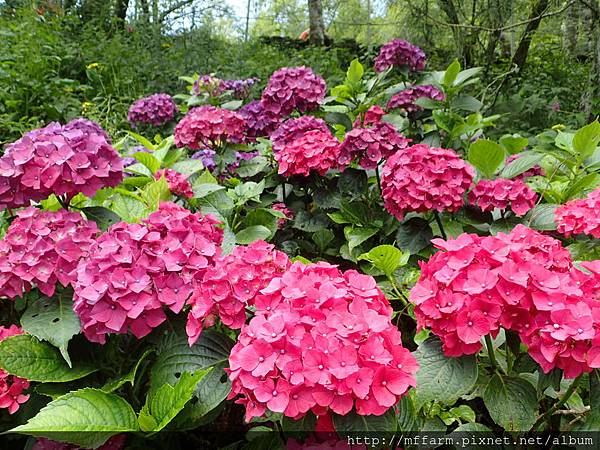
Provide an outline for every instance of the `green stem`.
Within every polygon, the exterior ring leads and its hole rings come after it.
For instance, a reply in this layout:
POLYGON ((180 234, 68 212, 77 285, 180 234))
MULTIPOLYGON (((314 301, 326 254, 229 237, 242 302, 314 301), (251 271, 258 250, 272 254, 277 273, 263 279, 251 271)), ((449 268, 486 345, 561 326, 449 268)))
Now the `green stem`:
POLYGON ((379 167, 378 165, 375 169, 376 176, 377 182, 377 183, 379 190, 380 194, 382 194, 381 181, 380 175, 379 172, 379 167))
POLYGON ((390 282, 394 291, 398 297, 398 299, 402 301, 403 305, 408 305, 409 301, 407 297, 400 291, 396 284, 395 280, 391 276, 387 278, 390 282))
POLYGON ((535 431, 543 422, 547 420, 559 409, 566 403, 576 390, 579 384, 581 377, 581 375, 574 380, 564 393, 552 407, 538 418, 531 429, 531 431, 535 431))
POLYGON ((492 339, 491 339, 490 335, 486 335, 485 337, 485 341, 488 353, 489 359, 490 357, 491 364, 495 371, 498 371, 498 365, 493 347, 492 339))
POLYGON ((439 213, 436 211, 434 211, 434 217, 437 224, 440 230, 440 232, 444 240, 447 240, 447 236, 444 229, 439 213))

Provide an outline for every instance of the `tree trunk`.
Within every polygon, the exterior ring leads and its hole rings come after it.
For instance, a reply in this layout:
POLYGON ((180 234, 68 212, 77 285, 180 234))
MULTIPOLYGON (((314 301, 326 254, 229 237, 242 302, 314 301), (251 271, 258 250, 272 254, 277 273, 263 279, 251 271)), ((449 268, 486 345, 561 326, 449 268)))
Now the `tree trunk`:
POLYGON ((324 25, 322 7, 322 0, 308 0, 309 22, 310 26, 309 35, 309 41, 314 45, 324 45, 325 40, 324 25))
POLYGON ((589 57, 590 68, 587 88, 582 97, 581 102, 581 107, 589 122, 594 120, 593 99, 600 97, 600 0, 597 0, 595 3, 589 2, 584 11, 585 15, 588 20, 587 24, 589 28, 590 32, 586 41, 586 47, 589 51, 587 54, 589 57))
POLYGON ((563 46, 566 53, 572 59, 576 54, 578 38, 579 14, 579 3, 575 1, 568 9, 563 22, 563 46))
POLYGON ((456 26, 452 26, 452 32, 456 47, 459 59, 461 60, 463 67, 469 67, 471 64, 470 51, 465 44, 465 36, 460 26, 460 21, 456 7, 454 4, 453 0, 438 0, 439 6, 446 15, 449 23, 456 26))
POLYGON ((140 0, 140 5, 142 13, 142 20, 145 22, 149 22, 149 18, 150 16, 148 0, 140 0))
POLYGON ((126 19, 129 2, 129 0, 116 0, 115 11, 115 16, 119 19, 123 21, 126 19))
POLYGON ((529 21, 521 38, 518 46, 512 58, 512 65, 517 65, 519 74, 525 66, 533 36, 538 29, 542 19, 541 16, 547 8, 550 0, 536 0, 528 19, 529 21))

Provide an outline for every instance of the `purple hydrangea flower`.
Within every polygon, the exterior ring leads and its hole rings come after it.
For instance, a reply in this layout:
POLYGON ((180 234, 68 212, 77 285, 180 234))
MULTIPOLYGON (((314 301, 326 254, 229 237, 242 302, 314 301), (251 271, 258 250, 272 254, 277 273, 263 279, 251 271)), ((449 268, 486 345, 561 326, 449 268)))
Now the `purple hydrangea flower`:
POLYGON ((162 93, 158 93, 147 97, 136 100, 131 106, 128 113, 128 120, 133 128, 140 124, 156 126, 164 125, 173 119, 178 110, 177 106, 170 95, 162 93))
POLYGON ((406 41, 398 39, 395 39, 381 46, 380 52, 375 61, 374 70, 381 73, 391 67, 406 68, 411 71, 415 72, 424 70, 426 63, 426 56, 422 49, 406 41))
POLYGON ((422 110, 421 106, 417 105, 415 101, 420 98, 429 98, 433 100, 442 101, 445 99, 444 93, 434 86, 430 85, 418 85, 403 90, 394 95, 389 101, 387 107, 389 110, 398 108, 408 113, 416 112, 422 110))
POLYGON ((215 170, 216 164, 214 158, 216 154, 214 150, 207 148, 198 151, 191 155, 191 159, 197 159, 201 160, 203 167, 207 169, 211 172, 215 170))
POLYGON ((287 120, 280 125, 270 136, 272 143, 272 148, 275 153, 279 151, 296 139, 300 138, 306 133, 313 130, 317 130, 325 132, 329 132, 326 122, 324 120, 310 116, 300 116, 302 117, 287 120))
POLYGON ((315 75, 311 69, 303 66, 302 67, 284 68, 275 71, 270 78, 267 86, 263 92, 261 101, 265 110, 280 116, 288 116, 295 110, 301 112, 305 112, 317 109, 324 99, 326 91, 326 82, 319 76, 315 75))
POLYGON ((263 137, 268 136, 280 125, 280 117, 268 111, 266 111, 260 101, 253 101, 240 108, 238 112, 241 117, 245 120, 247 125, 246 136, 252 139, 258 137, 263 137))

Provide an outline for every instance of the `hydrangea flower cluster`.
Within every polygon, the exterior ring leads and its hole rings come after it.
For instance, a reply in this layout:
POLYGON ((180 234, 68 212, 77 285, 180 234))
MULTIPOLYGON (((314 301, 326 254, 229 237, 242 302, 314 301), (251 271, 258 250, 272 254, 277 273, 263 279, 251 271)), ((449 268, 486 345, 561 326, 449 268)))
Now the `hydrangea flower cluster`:
POLYGON ((252 101, 239 109, 238 113, 245 121, 247 125, 246 136, 250 139, 269 136, 280 125, 280 117, 265 110, 262 103, 259 101, 252 101))
POLYGON ((51 194, 66 195, 70 198, 79 193, 91 197, 102 187, 114 187, 123 180, 123 166, 122 159, 105 138, 106 133, 97 133, 93 126, 83 126, 83 122, 79 121, 62 126, 57 123, 52 123, 45 127, 25 134, 21 139, 7 146, 5 153, 0 159, 0 209, 28 206, 31 201, 37 202, 48 198, 51 194))
MULTIPOLYGON (((419 328, 428 327, 443 341, 445 355, 452 356, 476 353, 481 347, 480 339, 489 334, 493 335, 502 327, 516 331, 532 356, 546 373, 554 367, 563 369, 568 379, 600 366, 600 306, 598 300, 600 277, 587 274, 574 267, 569 253, 559 241, 518 224, 510 233, 484 237, 466 233, 447 241, 437 239, 433 241, 436 247, 442 250, 421 266, 421 277, 411 292, 410 299, 416 304, 415 311, 419 328)), ((587 268, 600 271, 600 265, 590 263, 587 268)))
POLYGON ((204 168, 212 172, 216 167, 216 163, 214 159, 216 154, 214 150, 207 148, 196 151, 191 155, 191 159, 200 160, 204 168))
POLYGON ((289 119, 281 124, 270 136, 272 143, 273 152, 276 153, 280 151, 286 146, 295 140, 301 137, 307 132, 315 130, 325 132, 329 132, 329 128, 324 120, 310 116, 302 116, 298 118, 289 119))
POLYGON ((339 168, 340 144, 338 140, 328 131, 312 130, 304 134, 286 145, 279 151, 274 154, 275 158, 279 165, 278 173, 286 177, 296 175, 301 175, 308 176, 311 171, 316 172, 322 176, 330 169, 339 168))
POLYGON ((235 401, 246 406, 246 420, 263 415, 267 409, 298 420, 310 410, 318 416, 331 411, 345 416, 354 406, 359 415, 380 415, 396 404, 409 388, 415 384, 416 360, 408 350, 402 347, 400 331, 391 323, 392 308, 372 277, 360 274, 353 270, 342 272, 335 266, 322 262, 305 265, 294 263, 281 277, 273 278, 255 299, 256 315, 243 327, 237 343, 231 351, 228 370, 232 385, 231 398, 242 396, 235 401))
POLYGON ((220 146, 225 142, 229 142, 238 143, 243 141, 246 127, 244 119, 236 112, 212 106, 206 105, 191 109, 181 121, 176 125, 174 135, 175 143, 177 147, 181 147, 186 146, 192 149, 199 150, 207 147, 211 148, 220 146))
POLYGON ((108 333, 127 333, 128 329, 138 338, 145 336, 155 327, 161 324, 166 318, 163 307, 179 312, 192 292, 194 283, 198 280, 220 252, 223 231, 215 225, 220 223, 210 215, 195 214, 173 203, 162 203, 157 211, 139 224, 117 223, 99 237, 91 248, 89 257, 79 264, 77 280, 74 287, 74 309, 80 318, 85 336, 92 342, 104 343, 108 333))
POLYGON ((98 134, 104 137, 106 141, 110 144, 111 143, 111 139, 107 132, 97 123, 93 121, 89 120, 85 118, 79 118, 73 120, 69 122, 63 126, 63 130, 68 131, 74 130, 78 130, 82 131, 86 135, 94 134, 98 134))
POLYGON ((159 126, 163 125, 171 121, 178 112, 177 106, 173 99, 170 95, 163 93, 158 93, 136 100, 130 107, 128 113, 128 120, 133 128, 140 124, 146 125, 159 126))
POLYGON ((232 329, 240 329, 246 321, 246 307, 254 305, 254 300, 258 292, 269 284, 270 280, 281 275, 290 265, 289 259, 285 253, 275 250, 274 246, 263 241, 258 241, 246 246, 236 246, 231 254, 216 259, 214 265, 207 270, 188 302, 191 306, 186 327, 190 347, 197 341, 203 328, 212 326, 218 316, 224 325, 232 329))
POLYGON ((206 92, 211 97, 217 97, 227 91, 232 91, 233 98, 244 99, 250 95, 251 89, 259 80, 258 78, 253 78, 233 80, 225 80, 209 75, 203 75, 197 79, 194 83, 192 90, 195 95, 199 95, 206 92))
POLYGON ((421 98, 428 98, 433 100, 442 101, 445 99, 445 94, 433 85, 418 85, 403 90, 392 96, 387 105, 387 109, 399 109, 407 113, 411 113, 422 110, 422 107, 414 103, 421 98))
MULTIPOLYGON (((29 398, 29 394, 22 393, 29 388, 29 381, 25 379, 9 374, 0 368, 0 409, 7 409, 10 415, 14 414, 19 409, 20 405, 26 402, 29 398)), ((0 342, 8 337, 24 333, 17 325, 12 325, 9 327, 4 327, 0 326, 0 342)))
MULTIPOLYGON (((543 168, 539 165, 535 165, 535 166, 523 173, 513 178, 518 179, 524 180, 527 178, 534 176, 545 176, 545 172, 543 168)), ((514 154, 508 157, 505 162, 505 166, 507 166, 511 163, 523 156, 529 152, 522 152, 520 153, 514 154)))
POLYGON ((294 110, 301 112, 305 112, 317 109, 324 99, 326 91, 326 82, 319 76, 315 75, 311 69, 307 67, 301 66, 302 67, 284 68, 278 70, 273 73, 262 95, 261 101, 265 110, 280 117, 287 116, 291 114, 294 110))
POLYGON ((359 158, 359 165, 365 169, 375 169, 382 159, 386 159, 398 151, 408 147, 410 140, 401 135, 391 124, 385 122, 381 122, 369 128, 355 128, 346 134, 345 139, 340 148, 339 164, 346 166, 355 158, 359 158))
POLYGON ((380 123, 382 119, 387 113, 386 111, 382 109, 379 105, 372 105, 364 114, 360 114, 356 119, 353 125, 355 127, 374 125, 380 123))
POLYGON ((519 179, 511 179, 498 178, 493 180, 480 180, 468 194, 469 203, 477 206, 484 211, 491 211, 497 208, 503 211, 507 209, 511 210, 518 216, 522 216, 535 206, 536 201, 538 197, 535 192, 519 179))
POLYGON ((276 203, 271 205, 271 209, 279 212, 285 215, 285 218, 278 218, 277 223, 278 229, 284 228, 286 221, 294 219, 295 215, 294 211, 289 208, 283 203, 276 203))
POLYGON ((187 198, 192 198, 194 194, 191 185, 188 180, 188 177, 172 169, 167 168, 159 170, 155 174, 155 179, 158 180, 163 177, 166 179, 167 183, 172 194, 182 197, 187 198))
POLYGON ((232 91, 233 98, 242 99, 246 99, 250 94, 253 86, 261 80, 254 77, 246 79, 226 80, 222 80, 222 85, 225 91, 232 91))
POLYGON ((583 199, 576 199, 568 202, 555 210, 555 222, 557 225, 557 231, 562 234, 568 237, 579 234, 584 234, 592 236, 596 238, 600 238, 600 217, 597 212, 600 211, 600 189, 596 189, 583 199))
POLYGON ((453 150, 430 147, 425 144, 417 144, 396 153, 389 158, 384 165, 381 174, 382 195, 384 200, 385 208, 401 221, 407 212, 444 211, 457 211, 464 203, 464 195, 471 185, 475 174, 474 168, 460 158, 453 150))
POLYGON ((85 220, 80 214, 61 210, 55 212, 39 210, 33 206, 20 211, 7 230, 6 234, 0 242, 0 297, 12 298, 21 296, 35 285, 45 296, 53 296, 57 282, 66 287, 73 284, 77 278, 76 270, 78 262, 86 256, 99 230, 94 222, 85 220))
POLYGON ((426 56, 422 49, 406 41, 398 39, 394 39, 381 47, 379 54, 376 58, 374 68, 376 72, 382 72, 391 67, 395 67, 401 69, 407 69, 413 72, 424 71, 426 63, 426 56))

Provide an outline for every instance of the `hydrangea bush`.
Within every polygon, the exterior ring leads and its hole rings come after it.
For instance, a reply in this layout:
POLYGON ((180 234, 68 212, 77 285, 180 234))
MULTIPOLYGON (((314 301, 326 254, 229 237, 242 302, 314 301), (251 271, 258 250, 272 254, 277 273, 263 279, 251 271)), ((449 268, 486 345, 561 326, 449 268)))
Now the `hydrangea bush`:
POLYGON ((426 54, 412 43, 396 40, 383 45, 371 68, 356 60, 349 63, 345 80, 328 88, 323 78, 309 67, 281 67, 263 85, 256 79, 223 80, 214 74, 188 77, 190 96, 155 94, 133 104, 128 119, 140 130, 113 137, 85 118, 32 130, 6 148, 0 162, 0 423, 10 448, 58 449, 170 447, 193 448, 349 448, 347 436, 432 430, 443 432, 541 432, 551 437, 563 431, 596 430, 600 379, 599 122, 573 131, 563 124, 536 136, 493 128, 498 116, 485 116, 485 105, 472 95, 479 68, 463 69, 456 60, 443 71, 426 70, 426 54), (183 115, 172 131, 168 126, 179 110, 183 115))

